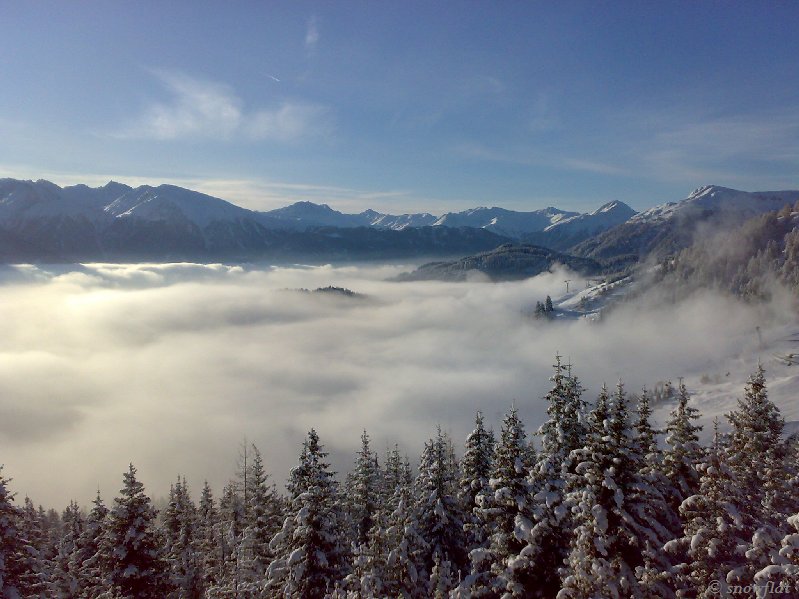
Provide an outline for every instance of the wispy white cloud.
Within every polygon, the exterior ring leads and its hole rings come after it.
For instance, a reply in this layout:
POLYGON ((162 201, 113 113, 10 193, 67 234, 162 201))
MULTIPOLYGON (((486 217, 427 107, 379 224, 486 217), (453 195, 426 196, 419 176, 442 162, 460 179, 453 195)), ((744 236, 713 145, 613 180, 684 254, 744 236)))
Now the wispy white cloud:
POLYGON ((795 187, 799 153, 799 107, 785 107, 779 110, 721 115, 713 114, 709 108, 688 104, 667 108, 650 108, 643 110, 626 110, 610 117, 609 124, 617 133, 616 139, 608 141, 607 150, 640 176, 655 180, 693 184, 719 183, 752 190, 781 187, 795 187))
POLYGON ((618 175, 625 176, 631 174, 628 170, 621 166, 591 159, 573 157, 544 151, 536 147, 522 146, 511 148, 496 149, 477 142, 466 142, 454 146, 455 153, 469 158, 487 161, 557 169, 561 170, 587 172, 608 175, 618 175))
POLYGON ((310 54, 314 53, 320 38, 318 22, 318 17, 315 15, 309 19, 306 31, 305 40, 305 45, 306 49, 310 54))
POLYGON ((141 116, 115 133, 114 137, 140 139, 173 140, 188 138, 266 140, 286 142, 328 134, 331 130, 330 111, 325 107, 311 103, 285 100, 273 107, 255 110, 246 110, 242 101, 230 86, 216 82, 197 78, 176 71, 152 70, 152 74, 160 81, 168 96, 166 100, 151 101, 141 116))

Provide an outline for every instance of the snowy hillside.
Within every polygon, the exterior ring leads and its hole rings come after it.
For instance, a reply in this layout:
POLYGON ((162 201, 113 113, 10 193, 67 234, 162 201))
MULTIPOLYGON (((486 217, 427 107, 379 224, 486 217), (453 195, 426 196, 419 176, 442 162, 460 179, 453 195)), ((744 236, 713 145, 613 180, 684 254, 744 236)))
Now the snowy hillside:
POLYGON ((401 230, 410 227, 432 226, 438 218, 433 215, 428 213, 419 213, 396 215, 384 214, 371 210, 367 210, 357 215, 366 218, 370 226, 395 230, 401 230))
POLYGON ((256 213, 211 196, 171 185, 162 185, 157 187, 144 186, 131 189, 103 208, 106 213, 117 218, 136 218, 153 221, 184 220, 203 228, 214 221, 235 221, 239 219, 252 219, 256 217, 256 213))
POLYGON ((584 233, 592 234, 607 229, 625 222, 637 213, 625 203, 618 201, 614 201, 605 204, 591 213, 581 214, 561 219, 545 228, 544 232, 557 232, 562 234, 571 235, 578 233, 584 233))
POLYGON ((792 204, 799 201, 799 191, 793 190, 754 192, 746 192, 713 185, 699 187, 686 198, 678 202, 671 202, 659 205, 644 211, 629 219, 633 222, 645 222, 654 223, 704 212, 721 213, 733 213, 742 217, 747 218, 761 213, 778 210, 787 203, 792 204))
POLYGON ((604 232, 589 238, 572 248, 574 254, 609 262, 633 264, 649 256, 659 259, 677 252, 691 245, 697 228, 702 225, 704 234, 710 230, 739 225, 752 216, 779 209, 786 204, 792 204, 799 200, 799 191, 745 192, 717 186, 706 186, 698 189, 681 201, 662 204, 635 215, 625 222, 604 232))

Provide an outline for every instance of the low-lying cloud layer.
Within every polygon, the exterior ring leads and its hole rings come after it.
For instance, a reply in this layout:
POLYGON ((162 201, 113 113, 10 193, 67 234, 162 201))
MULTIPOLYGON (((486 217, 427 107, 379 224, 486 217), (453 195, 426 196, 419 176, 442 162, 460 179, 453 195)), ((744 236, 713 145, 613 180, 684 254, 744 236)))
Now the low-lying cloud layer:
POLYGON ((348 469, 365 428, 379 451, 398 442, 414 463, 423 444, 439 423, 461 444, 479 408, 497 430, 503 414, 514 400, 531 431, 541 423, 555 351, 570 358, 592 401, 603 380, 612 386, 621 375, 631 390, 706 368, 757 343, 754 329, 760 318, 740 305, 709 297, 653 312, 619 309, 603 323, 580 321, 545 323, 522 317, 523 309, 563 290, 563 272, 515 283, 390 283, 383 280, 409 267, 397 266, 256 269, 221 265, 93 265, 70 267, 6 267, 0 274, 0 459, 15 491, 47 506, 61 508, 72 498, 87 504, 98 486, 108 501, 115 495, 128 462, 133 461, 152 496, 164 496, 178 472, 196 489, 207 478, 218 494, 232 475, 242 438, 259 445, 274 481, 281 488, 308 429, 315 426, 340 472, 348 469), (370 296, 365 299, 299 293, 285 289, 341 285, 370 296))

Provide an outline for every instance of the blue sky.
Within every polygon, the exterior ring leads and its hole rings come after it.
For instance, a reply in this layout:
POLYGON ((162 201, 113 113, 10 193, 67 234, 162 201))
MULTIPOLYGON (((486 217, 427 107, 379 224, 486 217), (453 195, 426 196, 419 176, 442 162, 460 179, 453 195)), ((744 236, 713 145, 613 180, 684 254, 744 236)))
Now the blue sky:
POLYGON ((323 201, 343 211, 442 212, 484 205, 530 210, 550 205, 581 211, 618 198, 638 209, 681 198, 700 185, 712 183, 747 190, 799 188, 799 4, 792 2, 342 2, 0 2, 0 176, 101 184, 111 178, 132 184, 173 181, 253 208, 266 210, 300 200, 323 201))

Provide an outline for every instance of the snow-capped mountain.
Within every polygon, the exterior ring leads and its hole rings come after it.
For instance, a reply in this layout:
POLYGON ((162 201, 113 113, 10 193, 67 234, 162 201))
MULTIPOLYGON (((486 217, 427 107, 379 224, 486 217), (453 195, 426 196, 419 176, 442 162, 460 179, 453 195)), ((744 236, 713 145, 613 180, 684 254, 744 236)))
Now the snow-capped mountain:
POLYGON ((613 201, 603 205, 592 213, 581 214, 561 219, 545 228, 545 232, 558 231, 562 232, 567 231, 575 233, 580 232, 586 232, 591 235, 622 223, 634 216, 636 212, 626 204, 620 201, 613 201))
POLYGON ((48 181, 21 181, 13 179, 0 179, 0 222, 5 223, 14 222, 18 223, 29 219, 42 218, 54 218, 66 216, 94 219, 106 204, 132 188, 112 182, 100 188, 92 188, 82 185, 62 188, 48 181))
POLYGON ((472 209, 455 213, 446 213, 435 221, 434 226, 466 227, 481 228, 506 236, 514 238, 522 238, 525 234, 539 232, 560 221, 578 215, 576 212, 569 212, 551 207, 529 212, 514 211, 496 207, 489 208, 483 207, 472 209))
POLYGON ((370 227, 400 230, 409 227, 416 227, 429 226, 435 223, 436 217, 427 213, 395 215, 380 213, 370 209, 357 214, 351 214, 343 213, 333 209, 326 204, 321 205, 306 201, 301 201, 286 207, 262 213, 275 219, 277 224, 284 225, 288 228, 302 230, 310 227, 329 226, 346 228, 355 227, 370 227))
POLYGON ((240 219, 258 219, 258 214, 225 201, 208 195, 171 185, 161 185, 157 187, 143 186, 134 189, 130 189, 103 207, 103 211, 108 215, 117 218, 135 218, 151 221, 183 221, 194 224, 202 228, 214 221, 236 221, 240 219))
POLYGON ((746 192, 713 185, 698 188, 682 201, 661 204, 633 216, 624 223, 589 238, 572 248, 574 254, 610 262, 633 263, 649 256, 658 258, 675 253, 691 244, 700 224, 704 227, 734 226, 756 215, 779 209, 786 204, 795 204, 799 199, 799 191, 795 190, 756 192, 746 192))
POLYGON ((799 201, 799 191, 743 192, 716 186, 702 187, 683 200, 660 205, 638 214, 621 201, 610 202, 590 213, 580 214, 551 207, 528 212, 484 207, 437 216, 427 213, 392 215, 369 210, 356 214, 342 213, 325 204, 302 202, 267 212, 249 210, 211 196, 172 185, 131 187, 115 182, 94 189, 81 184, 62 188, 50 182, 0 179, 0 260, 65 260, 137 257, 225 256, 250 258, 281 251, 322 256, 328 250, 340 256, 362 259, 375 250, 383 256, 420 255, 454 255, 456 251, 483 251, 510 241, 521 241, 607 262, 632 263, 647 255, 669 253, 689 245, 697 223, 738 222, 750 216, 799 201), (388 234, 412 232, 401 237, 388 234))
POLYGON ((566 250, 591 237, 599 234, 625 222, 635 215, 635 211, 626 204, 620 201, 613 201, 605 204, 591 213, 581 214, 561 219, 547 227, 542 231, 529 234, 523 237, 526 241, 557 250, 566 250))
POLYGON ((676 218, 693 217, 702 214, 725 214, 744 219, 766 212, 778 210, 787 203, 793 204, 799 201, 799 191, 793 190, 754 192, 741 191, 714 185, 708 185, 696 189, 686 198, 680 201, 661 204, 640 213, 631 218, 631 222, 665 222, 676 218))
POLYGON ((342 213, 331 208, 326 204, 317 204, 306 201, 300 201, 285 207, 263 213, 275 219, 289 228, 298 230, 310 227, 323 226, 346 227, 368 226, 368 221, 360 215, 342 213))
POLYGON ((328 206, 302 202, 271 213, 251 211, 211 196, 171 185, 131 187, 115 183, 94 189, 81 185, 63 188, 47 181, 24 181, 3 178, 0 182, 0 262, 27 261, 164 260, 246 260, 268 258, 280 260, 391 259, 412 256, 456 256, 491 249, 510 240, 488 231, 461 228, 418 226, 435 222, 432 214, 392 216, 370 211, 354 215, 339 213, 328 206))
POLYGON ((437 217, 429 213, 415 213, 398 215, 382 214, 372 210, 367 210, 357 215, 366 218, 370 226, 384 228, 395 230, 402 230, 409 227, 416 227, 431 226, 437 221, 437 217))

